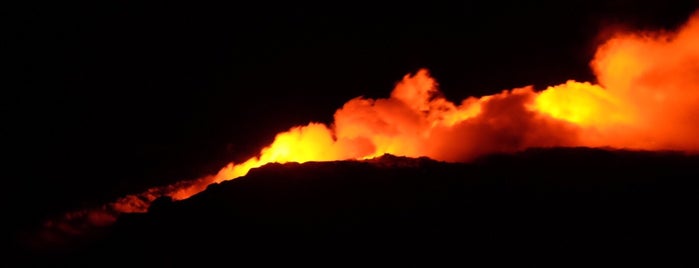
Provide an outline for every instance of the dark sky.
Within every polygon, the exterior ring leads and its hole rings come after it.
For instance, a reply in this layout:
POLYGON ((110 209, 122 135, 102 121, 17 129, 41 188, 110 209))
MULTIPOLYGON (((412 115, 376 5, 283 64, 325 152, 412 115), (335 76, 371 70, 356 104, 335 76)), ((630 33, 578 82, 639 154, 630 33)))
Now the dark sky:
POLYGON ((431 70, 448 98, 456 101, 471 95, 492 94, 501 90, 533 84, 539 88, 572 79, 592 80, 588 65, 603 29, 611 24, 648 29, 677 26, 698 6, 697 1, 662 1, 640 4, 633 0, 606 1, 560 1, 556 3, 523 2, 515 4, 492 1, 466 1, 449 5, 401 3, 397 5, 346 3, 307 4, 293 1, 285 4, 270 2, 212 4, 188 3, 143 3, 139 1, 103 2, 90 4, 19 7, 9 16, 13 31, 9 31, 12 77, 20 82, 3 90, 3 113, 10 116, 2 124, 11 157, 9 182, 13 193, 9 199, 32 198, 50 203, 36 206, 41 211, 80 205, 83 200, 104 199, 143 187, 213 173, 226 162, 247 158, 271 141, 277 132, 311 121, 330 122, 335 109, 355 96, 385 97, 404 74, 425 67, 431 70))

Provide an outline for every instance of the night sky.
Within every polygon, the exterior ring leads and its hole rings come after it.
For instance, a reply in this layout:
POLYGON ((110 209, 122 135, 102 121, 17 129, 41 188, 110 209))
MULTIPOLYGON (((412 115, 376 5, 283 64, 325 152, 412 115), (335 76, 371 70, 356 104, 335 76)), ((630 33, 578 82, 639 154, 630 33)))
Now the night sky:
POLYGON ((430 69, 448 99, 458 101, 466 97, 496 93, 504 89, 532 85, 539 89, 571 79, 595 81, 587 65, 608 27, 639 29, 656 29, 681 25, 699 5, 698 1, 660 1, 638 5, 637 1, 561 1, 557 4, 530 2, 513 4, 490 1, 469 1, 448 5, 403 3, 396 5, 327 2, 323 4, 257 2, 217 4, 181 3, 146 4, 141 1, 71 5, 54 3, 48 6, 22 7, 10 12, 11 31, 3 36, 10 39, 10 79, 20 82, 5 86, 2 94, 3 130, 11 174, 3 179, 12 212, 29 221, 57 211, 103 201, 152 186, 214 173, 227 162, 246 159, 271 142, 277 132, 313 121, 330 123, 335 110, 354 96, 387 97, 394 84, 404 75, 424 67, 430 69))

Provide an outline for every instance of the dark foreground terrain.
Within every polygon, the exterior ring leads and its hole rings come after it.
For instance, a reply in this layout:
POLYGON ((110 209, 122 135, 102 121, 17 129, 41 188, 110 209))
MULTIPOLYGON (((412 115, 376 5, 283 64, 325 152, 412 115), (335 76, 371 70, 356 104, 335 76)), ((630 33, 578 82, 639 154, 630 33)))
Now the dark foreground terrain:
POLYGON ((566 267, 576 264, 627 266, 631 262, 664 266, 685 263, 683 258, 697 253, 697 207, 699 196, 699 157, 673 153, 619 151, 581 148, 567 149, 535 149, 513 155, 493 155, 468 164, 443 163, 424 158, 416 159, 387 156, 373 160, 294 164, 272 164, 253 170, 245 177, 209 187, 206 191, 184 201, 157 200, 147 214, 125 215, 99 239, 72 250, 31 252, 17 255, 19 263, 32 265, 139 266, 150 264, 156 266, 249 266, 311 264, 331 267, 347 265, 434 266, 475 263, 499 266, 502 262, 510 265, 552 263, 566 267))

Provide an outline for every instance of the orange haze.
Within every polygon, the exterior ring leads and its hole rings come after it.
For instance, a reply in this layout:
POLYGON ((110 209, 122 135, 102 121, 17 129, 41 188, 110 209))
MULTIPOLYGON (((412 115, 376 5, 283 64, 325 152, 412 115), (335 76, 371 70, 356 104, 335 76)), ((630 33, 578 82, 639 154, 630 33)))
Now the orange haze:
POLYGON ((678 32, 644 33, 619 33, 599 47, 591 64, 599 83, 569 81, 537 91, 531 86, 504 91, 494 95, 467 98, 459 103, 450 102, 439 92, 437 82, 423 69, 405 76, 395 87, 388 98, 372 99, 360 97, 350 100, 337 110, 332 124, 313 123, 294 127, 277 135, 274 141, 257 155, 242 163, 231 163, 221 169, 218 174, 149 190, 141 194, 128 196, 106 206, 95 216, 87 217, 101 223, 113 218, 107 211, 113 213, 146 211, 151 201, 160 196, 170 196, 176 200, 184 199, 203 190, 208 185, 244 176, 251 169, 272 162, 292 162, 323 161, 370 158, 388 153, 401 156, 417 157, 424 156, 443 161, 467 161, 485 154, 500 152, 513 152, 532 147, 580 146, 659 150, 678 150, 692 152, 699 150, 699 84, 699 16, 695 15, 678 32))

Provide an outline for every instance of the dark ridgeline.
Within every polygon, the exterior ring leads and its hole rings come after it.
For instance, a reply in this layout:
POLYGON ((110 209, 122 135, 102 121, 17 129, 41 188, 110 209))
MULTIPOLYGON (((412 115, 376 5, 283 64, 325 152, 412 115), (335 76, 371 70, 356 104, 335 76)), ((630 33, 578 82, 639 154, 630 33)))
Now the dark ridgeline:
POLYGON ((563 257, 563 267, 590 261, 600 265, 606 255, 622 261, 645 261, 670 251, 675 258, 692 253, 699 221, 694 214, 699 196, 699 157, 669 152, 641 152, 580 148, 530 149, 513 155, 492 155, 468 164, 438 162, 426 158, 414 159, 387 155, 374 160, 272 164, 253 170, 245 177, 211 186, 205 191, 185 201, 175 202, 165 199, 155 201, 148 214, 123 216, 104 237, 74 250, 55 255, 40 253, 30 260, 49 263, 130 265, 147 263, 159 266, 217 264, 232 266, 250 264, 314 264, 332 267, 347 264, 431 265, 480 263, 501 264, 544 263, 563 257))
POLYGON ((481 96, 532 84, 539 88, 564 82, 568 79, 595 80, 588 67, 596 46, 596 35, 608 24, 626 24, 630 29, 671 28, 683 23, 697 6, 696 0, 645 2, 622 0, 613 1, 504 2, 476 1, 386 5, 354 2, 341 5, 299 1, 273 4, 261 1, 206 3, 171 1, 167 4, 132 1, 98 2, 89 4, 63 3, 25 7, 9 12, 12 32, 6 36, 11 41, 12 67, 20 84, 4 87, 2 98, 3 134, 9 146, 3 147, 11 174, 4 173, 10 183, 7 200, 24 206, 7 206, 14 226, 22 227, 61 212, 110 201, 121 195, 214 173, 229 161, 243 161, 271 142, 277 132, 313 121, 330 123, 334 111, 356 96, 386 97, 400 77, 424 67, 430 69, 447 97, 456 102, 470 96, 481 96))

